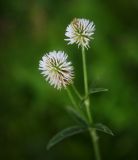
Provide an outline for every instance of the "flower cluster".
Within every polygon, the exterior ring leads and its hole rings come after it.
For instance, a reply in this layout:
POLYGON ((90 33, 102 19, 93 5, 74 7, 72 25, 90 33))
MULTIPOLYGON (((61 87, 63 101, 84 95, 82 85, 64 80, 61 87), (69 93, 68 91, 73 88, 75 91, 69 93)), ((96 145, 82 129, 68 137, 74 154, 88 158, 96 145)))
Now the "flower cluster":
MULTIPOLYGON (((40 61, 39 65, 39 69, 46 79, 50 84, 51 85, 58 89, 65 88, 68 86, 66 85, 72 84, 72 79, 73 81, 74 75, 73 67, 70 61, 69 63, 67 60, 68 57, 67 54, 62 51, 53 51, 44 55, 40 61)), ((91 39, 93 39, 92 35, 93 35, 95 30, 95 26, 93 22, 91 22, 88 20, 87 19, 75 18, 68 26, 66 30, 65 36, 69 38, 65 39, 67 42, 68 40, 68 44, 72 44, 76 43, 77 45, 82 47, 87 48, 89 47, 89 43, 91 39)))
POLYGON ((95 30, 95 26, 94 23, 89 21, 90 20, 84 19, 75 18, 68 26, 66 30, 66 33, 65 34, 68 38, 64 40, 69 41, 68 44, 74 44, 74 43, 78 44, 78 48, 80 46, 87 48, 89 47, 89 41, 94 38, 91 36, 93 35, 95 30))
POLYGON ((74 76, 73 69, 71 62, 67 62, 67 54, 66 54, 62 51, 51 51, 53 52, 49 52, 49 54, 45 54, 40 61, 39 65, 39 69, 41 70, 43 75, 45 76, 47 81, 49 81, 50 85, 53 85, 55 88, 60 89, 63 87, 66 88, 66 86, 72 83, 72 80, 74 76))

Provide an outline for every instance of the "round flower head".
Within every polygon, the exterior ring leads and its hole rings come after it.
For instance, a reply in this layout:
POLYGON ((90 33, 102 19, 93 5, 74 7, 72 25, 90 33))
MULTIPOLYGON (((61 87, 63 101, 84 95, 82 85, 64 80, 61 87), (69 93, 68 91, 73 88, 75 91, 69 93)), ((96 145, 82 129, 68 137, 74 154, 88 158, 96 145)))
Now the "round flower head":
POLYGON ((94 23, 89 21, 90 20, 85 19, 75 18, 68 26, 66 30, 65 36, 69 37, 68 38, 64 40, 69 41, 68 44, 74 44, 74 43, 78 44, 78 48, 80 46, 87 48, 89 47, 89 43, 90 39, 93 39, 92 35, 93 35, 95 30, 95 26, 94 23))
POLYGON ((42 57, 42 59, 39 63, 39 68, 42 72, 42 73, 46 78, 46 80, 51 84, 49 85, 55 86, 53 87, 59 89, 63 88, 67 88, 65 87, 73 82, 72 81, 74 75, 73 70, 73 66, 72 68, 71 62, 67 62, 67 54, 66 54, 62 51, 53 51, 46 54, 42 57))

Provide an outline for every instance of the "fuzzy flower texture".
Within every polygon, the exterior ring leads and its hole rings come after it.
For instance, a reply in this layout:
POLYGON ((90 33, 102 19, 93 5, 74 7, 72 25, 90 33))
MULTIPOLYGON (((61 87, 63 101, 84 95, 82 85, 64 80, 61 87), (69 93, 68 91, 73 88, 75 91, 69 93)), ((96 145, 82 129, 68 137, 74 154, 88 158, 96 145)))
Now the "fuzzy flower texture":
POLYGON ((42 59, 39 63, 39 68, 42 72, 42 73, 46 79, 50 84, 50 85, 55 86, 53 87, 59 89, 63 88, 66 88, 67 86, 68 85, 72 83, 72 80, 74 76, 73 68, 70 61, 69 63, 67 60, 67 54, 62 51, 53 51, 46 54, 42 57, 42 59))
POLYGON ((94 38, 91 36, 93 35, 95 30, 95 26, 94 23, 89 21, 89 20, 81 18, 75 18, 68 26, 66 30, 65 36, 69 37, 68 38, 64 40, 68 41, 68 44, 72 44, 76 43, 78 46, 79 48, 79 46, 84 47, 88 49, 89 47, 89 41, 94 38))

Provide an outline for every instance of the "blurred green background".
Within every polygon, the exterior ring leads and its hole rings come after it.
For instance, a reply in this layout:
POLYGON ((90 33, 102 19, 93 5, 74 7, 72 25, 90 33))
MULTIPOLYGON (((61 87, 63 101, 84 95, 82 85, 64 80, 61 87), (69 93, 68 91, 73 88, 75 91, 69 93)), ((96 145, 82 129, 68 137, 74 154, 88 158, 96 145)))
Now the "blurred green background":
POLYGON ((100 147, 103 160, 138 160, 137 152, 138 146, 138 52, 138 0, 118 0, 114 1, 108 0, 43 0, 5 0, 0 0, 0 82, 0 160, 55 160, 59 159, 68 160, 89 160, 94 159, 94 155, 89 137, 87 133, 74 136, 62 142, 49 151, 46 150, 46 145, 51 137, 63 128, 75 124, 67 113, 65 107, 71 104, 67 96, 65 91, 58 91, 49 86, 41 75, 38 69, 39 61, 44 53, 54 50, 63 50, 69 54, 69 59, 74 63, 76 76, 75 84, 82 94, 83 92, 82 84, 83 85, 80 50, 75 46, 68 46, 64 40, 64 35, 66 27, 74 17, 81 18, 86 18, 94 21, 96 25, 96 31, 94 36, 94 40, 91 44, 91 48, 87 52, 87 64, 89 76, 89 86, 96 87, 104 87, 109 89, 109 93, 98 94, 91 97, 93 113, 95 122, 101 122, 111 128, 115 134, 113 137, 100 133, 100 147))

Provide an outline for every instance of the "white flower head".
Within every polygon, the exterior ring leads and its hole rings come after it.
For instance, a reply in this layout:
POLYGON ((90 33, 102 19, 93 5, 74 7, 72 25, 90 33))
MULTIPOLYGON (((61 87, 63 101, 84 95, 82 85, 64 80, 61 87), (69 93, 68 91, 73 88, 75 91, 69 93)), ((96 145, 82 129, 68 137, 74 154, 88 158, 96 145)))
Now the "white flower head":
POLYGON ((74 18, 73 20, 67 27, 65 35, 65 36, 69 37, 68 38, 64 40, 69 41, 68 44, 73 44, 75 43, 79 46, 77 47, 81 46, 84 47, 88 49, 89 45, 89 41, 94 38, 91 36, 93 35, 95 30, 95 26, 93 22, 94 21, 90 22, 89 20, 81 18, 74 18))
POLYGON ((43 71, 41 72, 49 83, 51 84, 49 85, 55 86, 53 87, 59 89, 63 88, 66 88, 66 86, 72 83, 72 79, 74 78, 74 73, 72 63, 67 61, 68 55, 62 51, 53 51, 46 54, 42 57, 42 59, 39 63, 39 70, 43 71))

